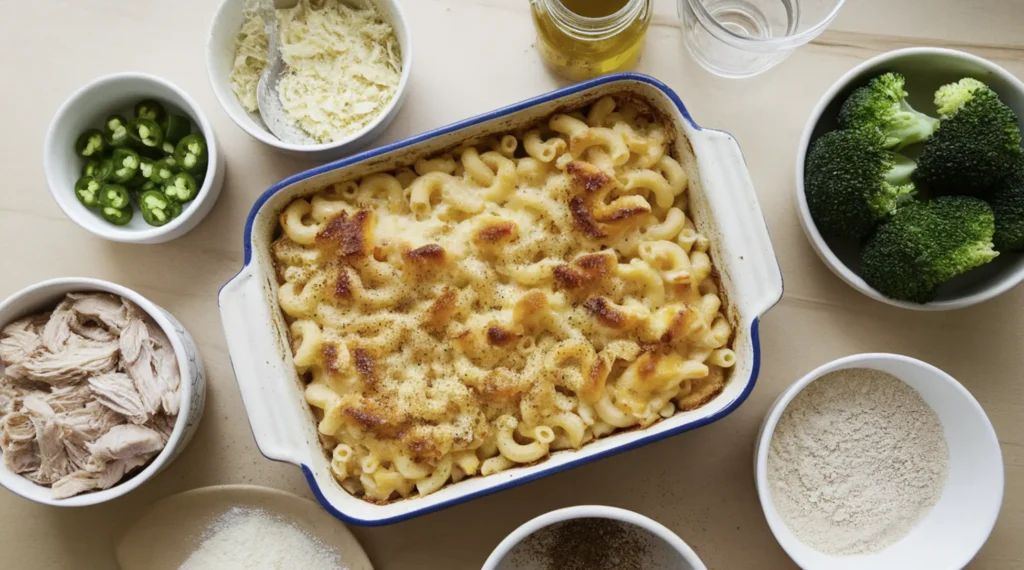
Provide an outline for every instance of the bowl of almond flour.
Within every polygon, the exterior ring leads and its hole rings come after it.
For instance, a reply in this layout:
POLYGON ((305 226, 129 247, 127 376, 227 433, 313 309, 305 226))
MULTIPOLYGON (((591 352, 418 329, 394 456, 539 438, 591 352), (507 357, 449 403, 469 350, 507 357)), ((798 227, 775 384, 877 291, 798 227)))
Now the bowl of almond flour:
POLYGON ((893 354, 861 354, 840 359, 819 367, 789 387, 773 404, 762 425, 755 454, 755 477, 760 500, 769 526, 785 552, 802 568, 810 570, 939 570, 964 568, 986 541, 998 516, 1004 489, 1003 462, 998 440, 987 415, 971 394, 951 376, 920 360, 893 354))

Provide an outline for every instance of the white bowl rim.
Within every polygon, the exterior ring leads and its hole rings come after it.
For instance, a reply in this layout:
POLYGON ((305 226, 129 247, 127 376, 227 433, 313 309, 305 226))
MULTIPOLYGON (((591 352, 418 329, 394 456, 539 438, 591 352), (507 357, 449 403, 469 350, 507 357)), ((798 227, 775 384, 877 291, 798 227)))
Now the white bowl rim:
POLYGON ((1014 272, 1007 272, 1008 277, 975 293, 956 298, 919 304, 887 297, 868 285, 862 278, 843 263, 828 246, 812 220, 806 200, 804 186, 804 164, 813 133, 825 110, 831 103, 838 93, 846 89, 854 78, 866 70, 886 62, 907 56, 926 55, 937 55, 963 59, 986 69, 1010 84, 1024 96, 1024 82, 995 63, 975 55, 954 49, 931 47, 914 47, 890 51, 871 58, 854 67, 837 80, 818 101, 805 125, 797 150, 795 174, 795 186, 799 221, 812 248, 828 268, 843 281, 861 293, 877 301, 901 308, 920 311, 943 311, 964 308, 992 299, 1017 286, 1024 280, 1024 264, 1014 272))
POLYGON ((654 535, 665 542, 681 555, 696 570, 706 570, 705 566, 693 549, 676 534, 660 523, 646 516, 622 508, 599 505, 579 505, 551 511, 533 518, 521 525, 500 542, 483 564, 482 570, 494 570, 509 552, 527 537, 543 528, 566 520, 588 518, 602 518, 615 520, 637 526, 654 535))
MULTIPOLYGON (((875 369, 870 363, 880 361, 889 361, 903 363, 923 369, 938 379, 952 386, 962 397, 965 405, 979 415, 987 426, 986 438, 990 444, 1001 450, 997 434, 982 406, 962 384, 943 370, 926 362, 904 355, 889 353, 860 353, 832 360, 817 367, 786 388, 772 405, 760 430, 756 444, 755 469, 756 490, 765 518, 774 537, 794 562, 800 565, 799 555, 790 548, 791 543, 780 537, 780 525, 785 525, 768 493, 767 462, 772 438, 783 413, 795 397, 812 382, 833 371, 858 367, 875 369)), ((986 531, 982 540, 973 550, 971 557, 964 561, 964 566, 974 557, 988 539, 997 521, 1005 490, 1004 462, 1000 452, 999 459, 999 475, 1000 485, 999 500, 986 523, 986 531)))
POLYGON ((102 238, 125 243, 147 243, 154 239, 171 233, 184 224, 196 213, 198 204, 209 196, 219 168, 217 143, 213 128, 199 106, 185 91, 166 79, 146 72, 126 71, 101 76, 87 83, 73 92, 61 105, 51 120, 44 141, 44 171, 51 196, 67 217, 80 227, 102 238), (187 205, 182 215, 163 226, 146 228, 141 230, 122 227, 107 223, 101 230, 79 222, 80 215, 71 208, 66 207, 56 196, 63 189, 56 189, 50 174, 53 169, 54 152, 58 143, 54 138, 58 122, 67 115, 86 92, 104 85, 121 81, 126 79, 136 79, 156 84, 174 93, 185 101, 189 109, 196 119, 206 142, 208 158, 208 168, 203 184, 194 200, 187 205))
MULTIPOLYGON (((413 40, 401 2, 394 0, 370 0, 379 3, 386 3, 393 6, 398 22, 390 22, 393 27, 398 26, 402 28, 408 43, 402 47, 402 69, 398 85, 391 99, 372 121, 362 129, 342 139, 328 143, 308 144, 298 144, 285 142, 273 135, 270 131, 260 128, 255 128, 236 119, 235 115, 228 110, 228 104, 223 99, 218 89, 213 88, 214 93, 223 110, 235 124, 252 137, 270 146, 284 150, 302 153, 335 150, 359 140, 368 135, 387 117, 397 111, 396 107, 402 100, 410 77, 413 58, 413 40)), ((214 47, 214 27, 229 4, 234 4, 239 0, 221 0, 213 19, 207 35, 206 54, 206 62, 208 77, 212 87, 220 82, 211 64, 214 47)))
MULTIPOLYGON (((27 295, 37 290, 49 287, 64 289, 66 293, 80 291, 96 291, 112 293, 124 297, 136 304, 157 323, 171 342, 182 377, 179 390, 180 405, 173 429, 166 444, 156 457, 143 469, 137 472, 129 479, 118 483, 108 489, 86 493, 63 499, 54 499, 50 494, 50 488, 33 483, 33 488, 39 492, 23 493, 6 485, 6 479, 15 477, 28 480, 0 465, 0 485, 10 491, 34 502, 61 507, 89 506, 110 501, 126 494, 145 483, 166 466, 177 453, 177 447, 185 432, 188 421, 193 387, 190 378, 185 377, 189 370, 189 360, 182 341, 163 309, 134 290, 112 282, 88 277, 63 277, 41 281, 25 287, 14 293, 0 303, 0 314, 27 295)), ((6 326, 9 322, 0 322, 0 327, 6 326)))

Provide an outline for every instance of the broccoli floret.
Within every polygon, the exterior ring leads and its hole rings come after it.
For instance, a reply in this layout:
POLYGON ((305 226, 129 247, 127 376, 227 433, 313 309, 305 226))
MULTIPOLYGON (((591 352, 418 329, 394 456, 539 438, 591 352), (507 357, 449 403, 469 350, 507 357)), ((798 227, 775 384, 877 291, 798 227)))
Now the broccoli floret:
POLYGON ((1013 167, 1021 157, 1021 135, 1016 116, 1010 108, 1000 101, 996 93, 979 81, 968 78, 955 83, 943 86, 936 93, 935 101, 941 117, 939 127, 925 146, 918 163, 917 178, 937 194, 955 194, 980 195, 1012 172, 1013 167))
POLYGON ((996 249, 1001 252, 1014 251, 1024 251, 1024 161, 1021 161, 1014 172, 998 184, 992 191, 988 200, 993 210, 995 217, 995 230, 993 241, 996 249))
POLYGON ((931 301, 939 285, 956 276, 990 261, 999 254, 993 248, 994 217, 992 209, 987 203, 977 198, 962 196, 941 197, 929 202, 913 202, 900 208, 867 240, 861 254, 861 274, 867 283, 886 296, 897 299, 921 303, 931 301))
POLYGON ((839 124, 844 129, 876 129, 884 135, 883 147, 898 150, 908 145, 927 140, 935 131, 939 124, 939 120, 913 109, 904 98, 908 95, 904 88, 905 78, 901 74, 890 72, 874 78, 866 85, 855 90, 844 103, 839 114, 839 124))
POLYGON ((884 149, 881 145, 881 133, 853 130, 843 130, 827 133, 815 142, 808 156, 805 169, 805 192, 810 212, 819 230, 826 234, 862 239, 902 201, 914 196, 914 186, 910 179, 916 165, 912 160, 884 149))

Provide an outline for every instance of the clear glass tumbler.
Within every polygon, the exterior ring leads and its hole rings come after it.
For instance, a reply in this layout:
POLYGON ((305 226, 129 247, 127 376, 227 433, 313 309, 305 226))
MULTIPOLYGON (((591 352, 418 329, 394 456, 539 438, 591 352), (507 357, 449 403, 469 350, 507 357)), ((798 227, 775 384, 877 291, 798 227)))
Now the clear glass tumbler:
POLYGON ((782 61, 795 49, 817 37, 835 18, 844 0, 678 0, 679 15, 682 23, 685 44, 689 52, 704 68, 717 75, 733 78, 749 77, 765 71, 782 61))

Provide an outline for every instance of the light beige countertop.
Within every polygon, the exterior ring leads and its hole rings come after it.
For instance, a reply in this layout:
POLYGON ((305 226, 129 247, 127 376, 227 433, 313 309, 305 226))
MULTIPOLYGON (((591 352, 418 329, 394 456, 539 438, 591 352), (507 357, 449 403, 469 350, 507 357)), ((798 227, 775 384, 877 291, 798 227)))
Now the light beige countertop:
MULTIPOLYGON (((219 106, 207 81, 204 40, 217 3, 213 0, 48 0, 32 2, 7 0, 0 25, 3 125, 0 148, 4 173, 0 191, 0 298, 45 278, 76 275, 104 278, 133 288, 173 313, 191 330, 206 361, 209 382, 208 403, 197 436, 178 460, 152 481, 122 499, 96 507, 66 509, 42 506, 0 490, 0 566, 7 568, 114 569, 113 544, 120 531, 154 501, 177 492, 214 484, 253 483, 311 496, 298 467, 264 460, 255 447, 226 352, 216 298, 218 288, 241 268, 243 223, 255 198, 273 182, 315 165, 277 154, 238 129, 219 106), (42 168, 43 137, 52 115, 70 93, 98 75, 136 69, 163 76, 192 94, 211 119, 227 158, 227 184, 212 214, 193 232, 169 244, 150 246, 115 244, 92 236, 66 219, 48 194, 42 168)), ((887 50, 917 45, 956 47, 986 57, 1024 78, 1024 0, 850 0, 829 31, 774 69, 752 80, 725 80, 706 73, 685 54, 673 0, 655 0, 658 9, 638 71, 654 75, 677 91, 699 124, 734 133, 744 151, 785 277, 786 297, 761 322, 763 365, 754 394, 733 414, 710 426, 412 521, 380 528, 352 528, 378 569, 476 570, 503 536, 531 517, 562 506, 596 503, 630 508, 664 523, 689 543, 712 570, 794 568, 770 533, 757 500, 751 466, 756 430, 770 403, 784 387, 819 364, 847 354, 885 350, 923 359, 949 372, 969 388, 989 414, 1002 443, 1006 469, 1006 496, 996 529, 971 568, 993 570, 1024 569, 1024 295, 1024 286, 972 309, 943 313, 906 312, 872 301, 842 283, 816 257, 799 227, 793 196, 794 159, 799 135, 815 102, 834 80, 860 61, 887 50)), ((413 35, 415 55, 408 100, 380 143, 396 140, 551 90, 560 85, 540 64, 526 0, 403 0, 413 35)))

